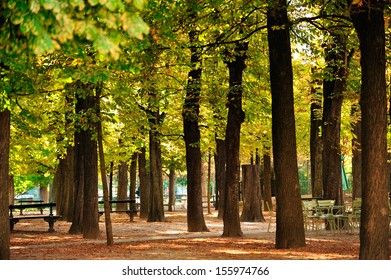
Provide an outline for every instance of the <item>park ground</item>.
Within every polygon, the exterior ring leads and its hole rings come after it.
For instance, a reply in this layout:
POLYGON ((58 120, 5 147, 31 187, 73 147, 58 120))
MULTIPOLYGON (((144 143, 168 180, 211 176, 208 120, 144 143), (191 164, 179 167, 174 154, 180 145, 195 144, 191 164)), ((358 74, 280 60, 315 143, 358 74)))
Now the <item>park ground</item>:
MULTIPOLYGON (((359 249, 359 235, 357 230, 352 234, 341 232, 331 233, 327 231, 316 232, 312 231, 306 231, 306 247, 280 250, 274 248, 275 234, 275 224, 274 219, 271 225, 270 232, 267 232, 268 222, 240 223, 244 236, 239 238, 225 238, 221 237, 223 230, 223 221, 217 218, 217 212, 212 210, 210 215, 205 212, 205 219, 209 232, 187 233, 186 209, 180 209, 173 212, 166 212, 166 222, 149 223, 136 217, 132 223, 126 214, 111 214, 114 239, 114 246, 106 246, 105 225, 101 216, 100 221, 101 237, 97 240, 84 240, 81 235, 72 235, 68 234, 71 223, 63 221, 56 222, 55 227, 56 232, 52 233, 47 232, 47 223, 42 220, 24 220, 15 225, 15 229, 11 235, 11 259, 18 260, 159 260, 271 260, 350 260, 358 259, 359 249)), ((268 213, 264 213, 265 219, 268 220, 268 213)))

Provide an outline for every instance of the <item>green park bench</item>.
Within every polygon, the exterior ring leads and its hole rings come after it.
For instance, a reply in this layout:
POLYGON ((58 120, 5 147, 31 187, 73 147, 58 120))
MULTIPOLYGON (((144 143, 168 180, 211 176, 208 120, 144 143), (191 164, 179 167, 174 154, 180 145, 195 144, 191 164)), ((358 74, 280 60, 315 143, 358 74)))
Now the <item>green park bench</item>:
POLYGON ((35 203, 29 204, 9 205, 10 216, 9 214, 10 228, 12 232, 14 229, 14 225, 21 220, 34 219, 42 219, 47 222, 48 222, 49 226, 49 232, 55 232, 54 227, 54 223, 58 220, 62 218, 62 216, 56 215, 53 214, 53 210, 56 206, 56 203, 51 202, 49 203, 35 203), (36 214, 36 213, 30 212, 27 214, 14 216, 14 210, 18 210, 20 211, 26 209, 33 209, 39 209, 40 213, 36 214), (49 214, 44 214, 42 210, 47 208, 49 209, 49 214))

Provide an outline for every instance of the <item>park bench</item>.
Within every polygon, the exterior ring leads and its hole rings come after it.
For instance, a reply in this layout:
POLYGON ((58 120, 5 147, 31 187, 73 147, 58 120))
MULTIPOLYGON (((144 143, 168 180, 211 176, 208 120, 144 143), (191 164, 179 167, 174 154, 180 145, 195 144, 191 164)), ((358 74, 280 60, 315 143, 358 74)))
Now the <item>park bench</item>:
MULTIPOLYGON (((45 202, 42 200, 33 200, 25 199, 27 200, 22 199, 17 201, 19 205, 28 204, 41 204, 45 202)), ((42 215, 43 213, 43 209, 45 209, 41 207, 37 207, 38 211, 39 209, 42 215)), ((23 215, 23 208, 21 208, 20 211, 20 215, 23 215)))
POLYGON ((49 226, 49 232, 54 232, 54 223, 58 220, 62 218, 62 216, 56 215, 53 214, 53 209, 56 205, 56 203, 51 202, 49 203, 39 203, 27 204, 13 205, 9 205, 10 217, 9 215, 10 225, 11 232, 14 228, 14 225, 21 220, 34 219, 42 219, 47 222, 48 222, 49 226), (41 213, 35 214, 37 213, 30 212, 26 215, 27 214, 16 216, 14 216, 14 210, 23 210, 25 209, 39 209, 41 213), (49 208, 49 215, 43 213, 43 209, 47 209, 45 208, 49 208))
MULTIPOLYGON (((113 213, 125 213, 129 215, 130 219, 130 221, 133 221, 133 218, 136 213, 137 215, 139 205, 137 204, 135 200, 131 199, 133 200, 109 200, 110 208, 110 212, 113 213), (117 209, 118 204, 125 204, 126 206, 124 210, 120 209, 117 209), (115 207, 112 206, 115 205, 115 207)), ((100 207, 102 209, 100 210, 99 211, 99 217, 103 215, 104 211, 104 209, 100 207)), ((98 203, 103 206, 104 205, 104 201, 99 201, 98 203)))

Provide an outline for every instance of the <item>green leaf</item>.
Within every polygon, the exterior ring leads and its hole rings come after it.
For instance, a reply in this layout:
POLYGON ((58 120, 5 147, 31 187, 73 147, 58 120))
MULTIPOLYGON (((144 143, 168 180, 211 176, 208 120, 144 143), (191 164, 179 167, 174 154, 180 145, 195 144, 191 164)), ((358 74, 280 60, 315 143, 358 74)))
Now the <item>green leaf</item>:
POLYGON ((121 19, 122 19, 123 25, 123 30, 127 32, 130 36, 140 39, 144 38, 143 37, 143 34, 148 34, 149 32, 149 27, 141 18, 141 17, 135 14, 124 14, 121 19))
POLYGON ((142 10, 143 10, 144 6, 144 2, 146 1, 143 0, 133 0, 133 4, 137 9, 142 10))

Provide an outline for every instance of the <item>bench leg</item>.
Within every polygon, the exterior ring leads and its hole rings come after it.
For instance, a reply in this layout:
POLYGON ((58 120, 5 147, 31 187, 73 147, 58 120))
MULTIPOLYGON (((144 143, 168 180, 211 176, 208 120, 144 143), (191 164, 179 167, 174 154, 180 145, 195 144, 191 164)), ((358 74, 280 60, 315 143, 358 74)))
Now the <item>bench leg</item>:
POLYGON ((54 228, 54 224, 56 220, 57 219, 55 219, 51 217, 47 218, 45 218, 45 221, 48 222, 49 226, 48 232, 52 233, 55 232, 54 228))

